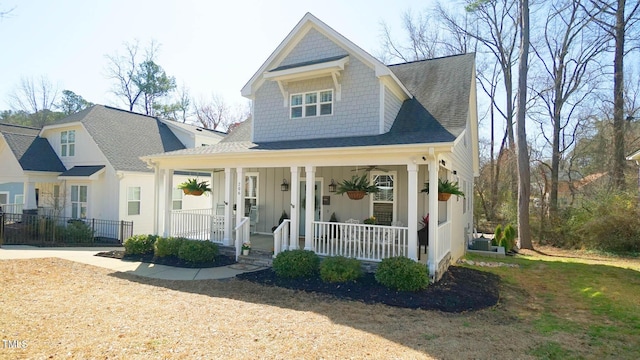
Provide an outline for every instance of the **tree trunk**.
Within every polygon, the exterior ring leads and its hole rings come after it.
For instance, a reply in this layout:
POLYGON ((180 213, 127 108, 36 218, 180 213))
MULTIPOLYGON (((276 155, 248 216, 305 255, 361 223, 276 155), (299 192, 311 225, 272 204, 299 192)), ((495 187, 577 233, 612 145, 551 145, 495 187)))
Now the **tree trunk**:
POLYGON ((518 232, 520 248, 527 249, 533 249, 529 220, 530 177, 530 168, 525 124, 526 120, 527 83, 528 65, 529 39, 529 9, 528 0, 520 0, 521 34, 521 40, 518 64, 518 95, 517 118, 517 144, 518 184, 518 232))
POLYGON ((618 0, 617 3, 615 29, 614 27, 615 37, 614 70, 614 117, 613 121, 614 137, 614 162, 612 178, 614 187, 620 190, 625 188, 624 170, 625 164, 624 135, 624 89, 623 60, 625 40, 625 20, 624 16, 625 8, 625 0, 618 0))

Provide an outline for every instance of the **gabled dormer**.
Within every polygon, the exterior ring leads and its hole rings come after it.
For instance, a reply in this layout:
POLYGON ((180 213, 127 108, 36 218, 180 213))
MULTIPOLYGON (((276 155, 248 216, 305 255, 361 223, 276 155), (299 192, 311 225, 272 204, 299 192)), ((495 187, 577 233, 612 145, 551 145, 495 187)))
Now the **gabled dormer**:
POLYGON ((252 141, 257 142, 374 135, 383 134, 389 130, 403 102, 413 96, 389 68, 308 12, 250 80, 242 90, 242 95, 253 100, 253 118, 252 141))

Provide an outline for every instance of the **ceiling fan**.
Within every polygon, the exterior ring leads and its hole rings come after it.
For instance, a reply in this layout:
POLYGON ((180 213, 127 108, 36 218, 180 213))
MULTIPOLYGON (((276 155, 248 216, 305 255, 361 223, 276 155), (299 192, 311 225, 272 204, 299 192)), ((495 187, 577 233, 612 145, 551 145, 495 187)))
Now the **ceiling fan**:
MULTIPOLYGON (((387 172, 390 170, 383 168, 381 168, 376 165, 371 165, 362 169, 366 172, 369 172, 373 170, 387 172)), ((361 170, 357 165, 356 168, 351 170, 357 172, 361 170)))

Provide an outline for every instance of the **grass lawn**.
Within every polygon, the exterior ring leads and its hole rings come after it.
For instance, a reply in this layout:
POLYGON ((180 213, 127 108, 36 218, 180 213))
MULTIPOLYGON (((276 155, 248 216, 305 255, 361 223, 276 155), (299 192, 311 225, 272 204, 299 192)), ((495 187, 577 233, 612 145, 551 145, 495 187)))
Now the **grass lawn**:
MULTIPOLYGON (((500 303, 494 308, 458 314, 396 308, 383 305, 365 305, 359 302, 337 300, 331 297, 259 285, 245 281, 171 281, 143 278, 58 259, 0 260, 0 305, 3 311, 0 321, 0 338, 7 341, 21 341, 18 349, 0 343, 0 358, 107 358, 112 359, 191 358, 343 358, 556 359, 587 358, 640 359, 640 259, 623 259, 544 249, 546 255, 526 251, 522 256, 497 260, 520 264, 519 268, 470 266, 497 274, 502 278, 500 303)), ((496 261, 471 256, 473 261, 496 261)))

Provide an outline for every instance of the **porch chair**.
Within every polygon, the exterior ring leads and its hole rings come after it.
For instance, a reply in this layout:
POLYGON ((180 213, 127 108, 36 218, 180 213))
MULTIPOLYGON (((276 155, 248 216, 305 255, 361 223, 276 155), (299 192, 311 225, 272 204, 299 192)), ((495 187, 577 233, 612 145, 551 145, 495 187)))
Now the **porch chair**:
MULTIPOLYGON (((356 257, 360 256, 360 236, 351 227, 345 226, 346 229, 340 230, 344 240, 344 251, 343 256, 350 257, 356 257)), ((352 219, 345 220, 345 224, 360 224, 359 220, 350 218, 352 219)))
POLYGON ((252 205, 250 208, 249 213, 250 229, 250 233, 252 234, 256 232, 256 225, 258 217, 258 209, 256 205, 252 205))
MULTIPOLYGON (((394 229, 389 229, 386 236, 383 239, 381 243, 383 247, 383 255, 386 250, 388 256, 395 256, 402 255, 406 256, 406 254, 402 254, 402 252, 407 250, 402 250, 400 247, 400 239, 401 231, 394 229), (397 251, 395 253, 391 250, 395 247, 397 247, 397 251)), ((392 221, 390 225, 393 227, 400 227, 404 226, 403 222, 399 221, 392 221)))

